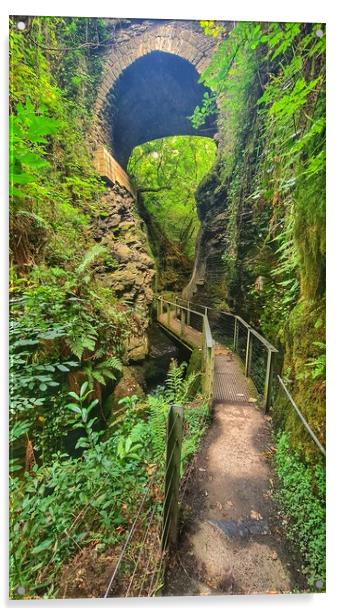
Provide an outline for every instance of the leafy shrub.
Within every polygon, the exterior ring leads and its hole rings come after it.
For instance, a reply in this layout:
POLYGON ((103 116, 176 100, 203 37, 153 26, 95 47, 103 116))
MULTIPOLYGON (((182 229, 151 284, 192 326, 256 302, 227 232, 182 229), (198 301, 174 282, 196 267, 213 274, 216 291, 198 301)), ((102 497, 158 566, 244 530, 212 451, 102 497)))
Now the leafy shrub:
POLYGON ((276 457, 275 459, 277 472, 280 479, 280 485, 278 493, 278 498, 283 509, 289 520, 286 530, 289 539, 298 548, 304 564, 303 570, 311 590, 316 590, 315 583, 321 580, 325 587, 325 570, 326 566, 325 557, 326 544, 325 509, 326 486, 325 479, 325 468, 318 463, 313 470, 307 467, 291 449, 287 433, 283 432, 278 437, 276 457))
POLYGON ((38 596, 50 597, 56 594, 55 581, 62 563, 77 550, 98 540, 107 547, 123 540, 132 515, 138 506, 138 498, 147 480, 145 461, 148 457, 148 440, 142 438, 142 433, 147 433, 145 422, 141 422, 136 413, 116 434, 106 441, 100 441, 100 434, 93 430, 94 419, 90 414, 97 401, 87 402, 90 391, 85 382, 79 395, 71 392, 72 402, 67 406, 77 419, 74 425, 84 431, 76 446, 83 451, 81 457, 74 459, 67 454, 59 452, 52 455, 52 460, 48 465, 34 466, 30 472, 25 472, 22 477, 12 476, 10 482, 11 525, 10 530, 11 551, 10 570, 11 595, 15 597, 15 589, 19 586, 25 588, 27 598, 38 596), (139 444, 137 456, 136 444, 137 440, 139 444))
MULTIPOLYGON (((55 596, 58 590, 56 582, 60 568, 79 548, 98 543, 105 548, 123 542, 139 505, 140 499, 149 480, 148 468, 151 467, 157 483, 163 487, 166 438, 166 425, 169 406, 176 398, 176 391, 179 392, 181 404, 190 400, 189 386, 184 384, 184 366, 173 365, 170 369, 168 378, 169 388, 160 388, 158 393, 141 402, 136 395, 119 400, 124 414, 124 421, 118 424, 113 435, 103 441, 101 433, 94 431, 95 419, 93 411, 99 401, 90 399, 91 390, 87 381, 83 383, 78 394, 74 392, 69 392, 66 408, 73 418, 72 426, 81 432, 76 446, 81 452, 81 457, 75 458, 59 451, 52 454, 48 464, 36 465, 20 475, 14 472, 10 479, 10 591, 13 598, 17 597, 16 590, 19 586, 25 588, 25 598, 55 596), (145 413, 141 417, 141 407, 145 413)), ((197 408, 185 409, 185 430, 182 461, 183 465, 197 448, 208 409, 206 404, 200 402, 197 408)), ((29 427, 23 422, 14 424, 11 436, 15 439, 20 438, 29 427)))

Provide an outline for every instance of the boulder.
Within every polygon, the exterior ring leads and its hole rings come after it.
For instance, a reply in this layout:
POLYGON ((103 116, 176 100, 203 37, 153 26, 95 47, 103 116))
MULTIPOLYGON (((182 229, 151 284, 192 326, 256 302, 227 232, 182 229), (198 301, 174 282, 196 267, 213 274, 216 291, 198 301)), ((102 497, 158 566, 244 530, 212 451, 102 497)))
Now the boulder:
POLYGON ((123 398, 129 396, 136 395, 141 398, 144 397, 144 391, 139 383, 133 370, 126 366, 123 369, 122 377, 117 384, 114 390, 112 400, 112 409, 115 410, 119 409, 118 401, 123 398))
POLYGON ((139 335, 134 335, 129 338, 126 345, 126 360, 135 362, 142 361, 147 356, 148 352, 148 337, 144 334, 139 335))

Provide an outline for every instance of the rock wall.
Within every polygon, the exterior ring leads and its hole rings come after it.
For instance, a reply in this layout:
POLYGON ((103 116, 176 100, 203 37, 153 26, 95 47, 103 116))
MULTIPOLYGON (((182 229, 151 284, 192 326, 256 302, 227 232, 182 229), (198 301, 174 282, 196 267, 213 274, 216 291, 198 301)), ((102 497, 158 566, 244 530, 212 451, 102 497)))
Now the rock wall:
POLYGON ((227 196, 226 189, 221 183, 218 173, 217 165, 213 172, 204 179, 197 192, 196 198, 197 206, 201 227, 197 237, 194 267, 190 281, 183 291, 182 295, 185 299, 189 299, 205 305, 216 305, 221 302, 225 302, 227 292, 225 280, 226 265, 222 258, 225 253, 227 246, 225 229, 228 223, 228 211, 226 207, 227 196))
POLYGON ((151 255, 143 222, 138 215, 134 198, 127 189, 116 183, 109 187, 103 197, 104 213, 93 222, 93 238, 107 247, 110 257, 105 265, 105 270, 99 274, 104 285, 112 289, 119 300, 131 314, 132 331, 126 345, 125 361, 139 361, 145 358, 148 351, 148 342, 146 332, 149 325, 149 313, 153 298, 153 287, 155 274, 154 261, 151 255))

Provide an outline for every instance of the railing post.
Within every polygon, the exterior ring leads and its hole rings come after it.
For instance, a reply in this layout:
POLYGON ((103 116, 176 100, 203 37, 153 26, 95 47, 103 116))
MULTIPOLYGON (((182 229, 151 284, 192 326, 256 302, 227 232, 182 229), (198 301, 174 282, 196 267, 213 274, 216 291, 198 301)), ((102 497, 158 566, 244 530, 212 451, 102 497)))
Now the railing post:
POLYGON ((182 338, 184 335, 185 316, 185 311, 181 306, 180 311, 181 323, 180 330, 180 334, 182 338))
POLYGON ((181 461, 181 454, 183 435, 183 407, 178 405, 171 405, 168 416, 167 437, 166 469, 165 478, 165 491, 163 513, 162 549, 166 549, 170 545, 175 545, 177 541, 178 529, 178 519, 179 505, 178 501, 179 495, 180 469, 181 461))
POLYGON ((163 298, 161 295, 160 300, 160 316, 164 315, 163 314, 163 298))
POLYGON ((187 325, 190 325, 190 303, 188 299, 187 302, 187 325))
POLYGON ((167 323, 169 329, 170 327, 170 305, 171 304, 167 303, 167 323))
POLYGON ((236 315, 234 318, 234 341, 233 346, 235 354, 237 352, 238 342, 239 326, 238 321, 236 315))
POLYGON ((269 411, 271 399, 271 394, 272 372, 272 350, 268 349, 267 362, 265 382, 264 391, 264 410, 266 414, 269 411))
POLYGON ((212 348, 207 346, 206 350, 205 371, 205 380, 204 393, 208 395, 209 399, 211 395, 211 383, 212 377, 211 373, 212 365, 212 348))
POLYGON ((202 334, 202 345, 201 366, 201 384, 202 390, 205 394, 206 370, 206 365, 207 349, 205 331, 205 324, 204 319, 203 317, 202 334))
POLYGON ((245 371, 245 376, 249 377, 251 361, 252 345, 251 329, 249 328, 248 327, 247 342, 246 352, 245 371))

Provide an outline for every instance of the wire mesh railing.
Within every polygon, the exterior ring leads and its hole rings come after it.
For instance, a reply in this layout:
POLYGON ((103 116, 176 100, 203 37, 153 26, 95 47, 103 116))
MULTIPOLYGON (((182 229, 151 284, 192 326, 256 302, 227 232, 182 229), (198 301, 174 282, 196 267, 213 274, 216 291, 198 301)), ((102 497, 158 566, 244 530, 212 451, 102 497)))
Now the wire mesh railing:
MULTIPOLYGON (((173 405, 169 407, 165 448, 165 460, 164 471, 159 475, 154 475, 145 489, 135 516, 126 537, 107 584, 104 598, 117 597, 146 597, 155 596, 162 586, 164 569, 167 556, 172 549, 176 547, 178 537, 180 505, 185 495, 188 482, 195 464, 195 455, 186 469, 183 463, 183 443, 189 427, 186 422, 185 411, 182 405, 173 405), (157 491, 156 486, 163 481, 164 488, 162 492, 157 491)), ((207 416, 203 414, 199 417, 196 427, 199 431, 207 421, 207 416)))
MULTIPOLYGON (((273 371, 273 361, 278 352, 276 348, 239 316, 225 311, 220 311, 214 308, 177 297, 172 301, 160 296, 157 299, 157 318, 169 328, 176 331, 181 339, 185 341, 187 332, 186 327, 190 325, 192 337, 194 331, 203 333, 202 344, 204 348, 204 332, 208 329, 212 339, 212 348, 215 341, 224 346, 232 349, 239 357, 243 363, 245 375, 253 380, 260 401, 267 413, 272 399, 272 392, 271 388, 273 371)), ((209 382, 212 390, 212 374, 209 382)), ((209 361, 209 370, 212 363, 209 361)), ((208 371, 205 365, 204 372, 208 371)))
POLYGON ((271 390, 274 357, 278 354, 277 349, 243 319, 237 315, 195 302, 176 297, 171 301, 160 296, 157 300, 157 314, 159 319, 165 321, 169 329, 173 328, 174 322, 181 323, 176 327, 181 338, 185 340, 185 326, 190 326, 192 330, 204 333, 205 319, 213 338, 212 345, 215 341, 223 346, 230 348, 237 354, 243 363, 245 375, 253 381, 258 394, 259 402, 263 405, 266 413, 269 409, 272 398, 272 388, 271 390))
POLYGON ((263 395, 265 388, 266 377, 267 363, 267 349, 263 345, 261 341, 255 336, 253 336, 252 339, 251 358, 249 362, 249 375, 253 382, 255 386, 258 393, 263 395))
POLYGON ((165 554, 161 544, 162 522, 162 502, 156 489, 156 476, 149 481, 141 498, 140 503, 112 571, 103 597, 108 598, 117 596, 124 597, 134 597, 153 596, 157 590, 159 573, 161 569, 165 554))
POLYGON ((233 314, 216 310, 212 308, 208 308, 207 314, 211 328, 212 334, 215 341, 222 345, 227 347, 232 348, 234 343, 235 318, 233 314))
POLYGON ((246 364, 247 351, 248 333, 249 327, 244 321, 240 319, 235 319, 235 327, 236 331, 235 338, 234 350, 241 359, 244 365, 246 364))

